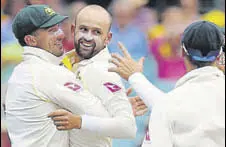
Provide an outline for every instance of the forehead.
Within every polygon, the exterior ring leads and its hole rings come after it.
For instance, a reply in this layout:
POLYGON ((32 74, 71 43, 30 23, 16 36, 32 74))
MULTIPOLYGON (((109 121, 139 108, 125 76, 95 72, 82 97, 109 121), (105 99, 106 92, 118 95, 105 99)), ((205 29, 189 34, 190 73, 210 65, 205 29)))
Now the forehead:
POLYGON ((98 28, 102 30, 108 29, 110 25, 109 18, 100 15, 102 15, 101 13, 97 15, 96 13, 96 15, 93 13, 86 13, 86 15, 78 16, 76 21, 76 25, 79 26, 83 25, 84 26, 92 28, 98 28))

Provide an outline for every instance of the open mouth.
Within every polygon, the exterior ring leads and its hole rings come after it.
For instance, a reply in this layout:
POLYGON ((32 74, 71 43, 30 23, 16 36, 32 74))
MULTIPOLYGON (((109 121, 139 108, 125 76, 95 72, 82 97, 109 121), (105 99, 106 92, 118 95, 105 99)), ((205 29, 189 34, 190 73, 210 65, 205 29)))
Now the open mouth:
POLYGON ((89 50, 93 48, 94 46, 94 44, 93 43, 81 42, 80 43, 80 47, 81 47, 85 50, 89 50))

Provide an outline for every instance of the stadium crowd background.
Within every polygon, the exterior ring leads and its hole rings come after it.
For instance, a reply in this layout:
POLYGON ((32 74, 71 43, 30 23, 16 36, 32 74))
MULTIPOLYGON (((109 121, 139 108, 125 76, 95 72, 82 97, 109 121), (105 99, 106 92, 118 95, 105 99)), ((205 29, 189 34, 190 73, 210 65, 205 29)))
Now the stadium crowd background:
MULTIPOLYGON (((74 17, 79 10, 85 6, 91 4, 97 4, 102 6, 109 10, 113 17, 113 22, 111 30, 113 33, 113 37, 109 47, 110 52, 119 52, 117 41, 120 41, 127 47, 133 58, 138 59, 143 56, 146 57, 144 69, 144 73, 152 83, 161 89, 167 92, 173 88, 175 81, 185 73, 185 69, 182 57, 180 56, 179 43, 180 37, 185 27, 193 21, 204 19, 213 22, 223 29, 225 26, 225 0, 142 0, 62 0, 1 0, 1 111, 1 147, 10 147, 9 138, 8 140, 6 125, 4 121, 4 95, 8 79, 12 72, 14 67, 22 60, 22 49, 18 43, 12 32, 12 20, 19 10, 28 4, 48 4, 56 11, 62 14, 70 16, 70 19, 62 24, 62 27, 66 36, 64 43, 64 47, 66 52, 74 48, 73 39, 70 35, 70 24, 74 22, 74 17)), ((113 140, 113 147, 140 147, 143 141, 146 132, 150 111, 143 116, 137 117, 136 120, 138 129, 136 139, 132 140, 113 140)), ((126 87, 130 86, 125 82, 126 87)))

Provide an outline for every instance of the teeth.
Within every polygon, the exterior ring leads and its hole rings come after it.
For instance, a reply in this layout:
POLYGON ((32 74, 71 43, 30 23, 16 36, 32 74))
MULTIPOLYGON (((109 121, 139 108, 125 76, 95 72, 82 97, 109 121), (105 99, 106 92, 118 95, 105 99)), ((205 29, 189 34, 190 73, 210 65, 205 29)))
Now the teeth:
POLYGON ((83 45, 87 47, 91 47, 92 45, 93 44, 82 43, 83 45))

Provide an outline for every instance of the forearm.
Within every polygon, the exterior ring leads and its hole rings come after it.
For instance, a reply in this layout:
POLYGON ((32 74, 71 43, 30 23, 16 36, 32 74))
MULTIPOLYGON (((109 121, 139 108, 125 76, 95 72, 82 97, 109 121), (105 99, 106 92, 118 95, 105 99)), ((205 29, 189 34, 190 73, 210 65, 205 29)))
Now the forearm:
POLYGON ((129 77, 129 80, 128 80, 132 87, 134 89, 138 96, 140 96, 140 97, 149 108, 152 108, 153 106, 158 100, 164 98, 166 94, 162 91, 156 87, 146 79, 146 77, 141 73, 135 73, 129 77))
POLYGON ((103 118, 93 116, 83 115, 82 116, 82 122, 81 129, 86 130, 97 133, 98 135, 111 137, 112 138, 117 138, 130 139, 134 139, 136 135, 136 124, 132 123, 134 118, 117 117, 111 118, 103 118))

